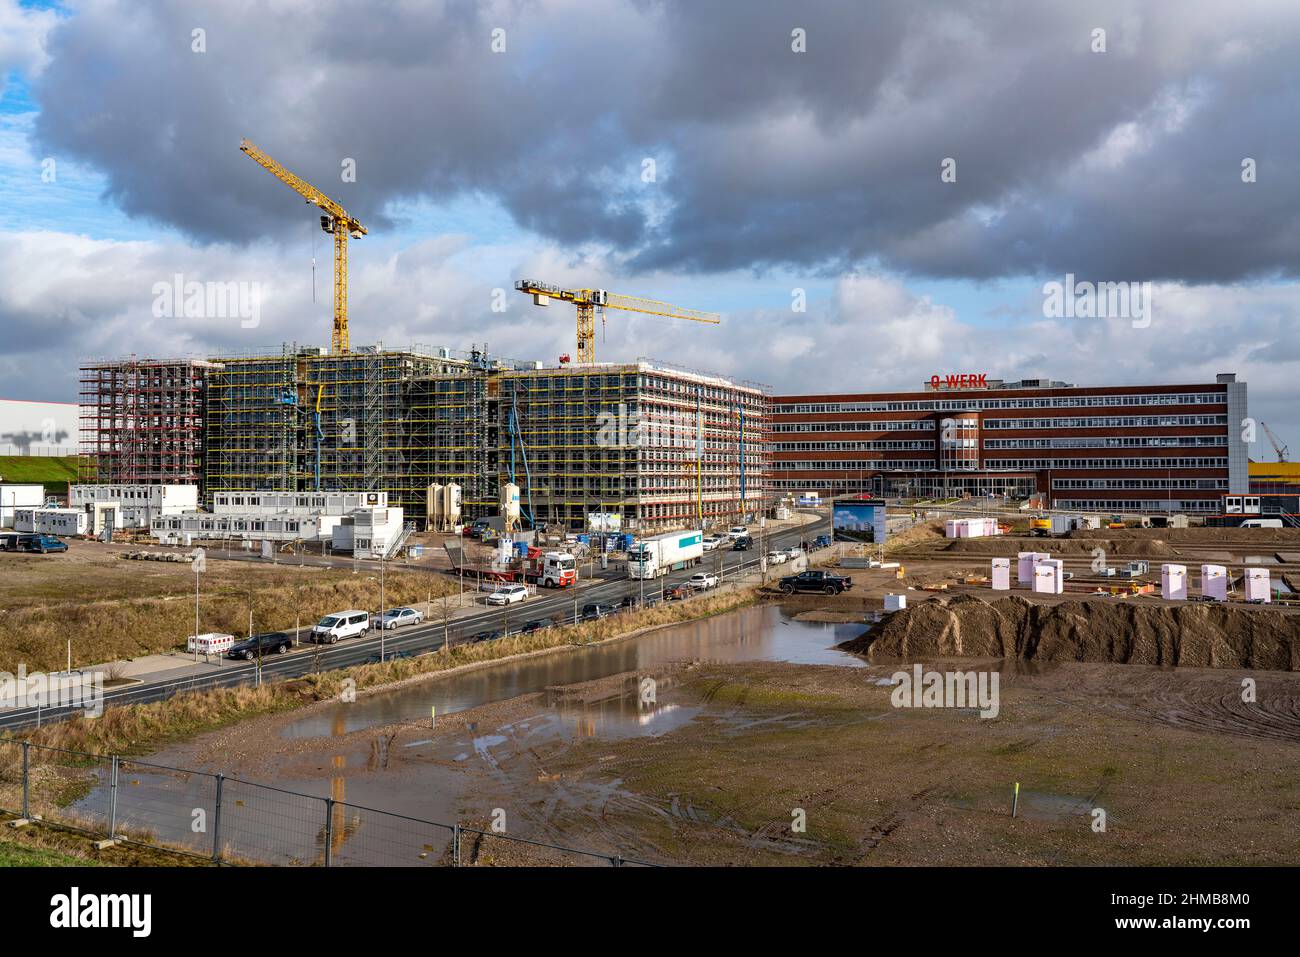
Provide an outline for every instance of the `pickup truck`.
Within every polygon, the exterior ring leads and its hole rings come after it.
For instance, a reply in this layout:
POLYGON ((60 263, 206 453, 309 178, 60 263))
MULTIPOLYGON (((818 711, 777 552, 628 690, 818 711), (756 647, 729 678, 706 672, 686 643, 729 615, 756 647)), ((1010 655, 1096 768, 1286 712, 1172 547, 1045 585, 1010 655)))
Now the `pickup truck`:
POLYGON ((793 594, 797 592, 815 592, 830 595, 837 595, 852 588, 852 579, 821 570, 809 570, 796 575, 783 578, 779 581, 779 588, 785 594, 793 594))

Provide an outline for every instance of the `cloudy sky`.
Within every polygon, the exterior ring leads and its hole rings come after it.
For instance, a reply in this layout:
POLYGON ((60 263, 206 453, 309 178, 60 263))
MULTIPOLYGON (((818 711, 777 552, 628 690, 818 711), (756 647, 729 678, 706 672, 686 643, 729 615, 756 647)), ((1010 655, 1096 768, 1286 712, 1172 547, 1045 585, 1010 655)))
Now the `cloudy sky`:
POLYGON ((1228 370, 1249 381, 1251 410, 1299 448, 1300 314, 1300 5, 1290 2, 833 2, 829 0, 509 0, 367 3, 296 0, 0 2, 0 229, 0 397, 76 401, 76 366, 83 357, 259 352, 286 342, 329 344, 331 251, 314 211, 237 149, 245 136, 340 202, 371 231, 351 247, 352 343, 488 346, 503 357, 553 360, 574 348, 571 308, 538 309, 511 287, 521 277, 647 296, 724 314, 720 327, 611 314, 595 346, 599 359, 655 358, 765 382, 780 392, 913 389, 934 373, 977 371, 1004 378, 1048 376, 1082 384, 1205 382, 1228 370), (1043 286, 1069 276, 1080 282, 1150 283, 1150 320, 1047 316, 1043 286), (159 317, 155 285, 183 281, 245 284, 261 294, 256 327, 236 316, 159 317))

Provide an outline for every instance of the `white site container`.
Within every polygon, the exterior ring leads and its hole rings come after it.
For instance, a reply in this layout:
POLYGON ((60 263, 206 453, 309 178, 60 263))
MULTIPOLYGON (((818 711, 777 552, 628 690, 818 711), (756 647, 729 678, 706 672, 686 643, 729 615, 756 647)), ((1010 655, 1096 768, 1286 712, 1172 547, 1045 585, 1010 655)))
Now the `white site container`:
POLYGON ((898 611, 906 608, 906 596, 901 594, 886 594, 884 598, 884 611, 889 612, 898 611))
POLYGON ((220 655, 226 653, 235 642, 234 635, 222 633, 207 633, 188 637, 187 651, 207 655, 220 655))
POLYGON ((1033 591, 1040 593, 1055 594, 1063 594, 1063 561, 1048 558, 1035 562, 1033 569, 1033 591))
POLYGON ((1161 591, 1162 597, 1168 600, 1187 600, 1187 569, 1186 565, 1166 563, 1161 565, 1161 591))
POLYGON ((1010 590, 1010 558, 996 558, 992 559, 991 580, 993 590, 1010 590))
POLYGON ((1248 601, 1262 601, 1266 603, 1271 603, 1271 592, 1270 573, 1268 568, 1245 568, 1244 584, 1245 588, 1245 596, 1248 601))
POLYGON ((950 519, 945 521, 945 537, 950 539, 959 537, 958 530, 958 520, 950 519))
POLYGON ((1221 565, 1203 564, 1201 568, 1201 594, 1205 597, 1217 601, 1227 601, 1228 574, 1227 568, 1221 565))
POLYGON ((1024 586, 1032 586, 1034 579, 1034 567, 1036 563, 1050 558, 1050 553, 1026 552, 1019 552, 1017 566, 1017 584, 1024 586))

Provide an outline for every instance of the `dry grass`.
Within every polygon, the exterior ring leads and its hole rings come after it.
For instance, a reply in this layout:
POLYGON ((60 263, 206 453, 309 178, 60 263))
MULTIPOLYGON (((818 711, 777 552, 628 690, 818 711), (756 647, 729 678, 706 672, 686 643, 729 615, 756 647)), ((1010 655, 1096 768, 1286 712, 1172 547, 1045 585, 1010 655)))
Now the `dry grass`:
MULTIPOLYGON (((120 550, 89 543, 76 543, 67 555, 39 556, 0 553, 0 671, 14 672, 21 662, 29 671, 60 669, 66 664, 67 642, 71 639, 74 665, 88 665, 158 653, 181 646, 194 629, 194 575, 188 564, 124 560, 120 550)), ((328 613, 348 608, 379 609, 380 601, 378 573, 282 564, 271 566, 245 562, 210 560, 201 581, 200 630, 246 635, 251 601, 254 628, 259 631, 292 629, 299 620, 306 628, 328 613)), ((388 606, 420 604, 456 589, 454 584, 430 573, 389 570, 385 574, 385 602, 388 606)))

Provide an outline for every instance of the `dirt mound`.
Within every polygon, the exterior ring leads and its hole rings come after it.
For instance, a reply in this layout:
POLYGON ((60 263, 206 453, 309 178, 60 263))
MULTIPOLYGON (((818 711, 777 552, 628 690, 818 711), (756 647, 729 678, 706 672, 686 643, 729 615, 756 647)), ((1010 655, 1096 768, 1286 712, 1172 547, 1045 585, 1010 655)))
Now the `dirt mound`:
POLYGON ((1031 660, 1132 663, 1173 666, 1300 670, 1300 618, 1275 611, 1248 611, 1213 604, 1149 605, 1109 600, 1068 601, 1052 605, 1035 604, 1015 595, 990 601, 967 595, 927 600, 888 617, 868 633, 841 647, 877 658, 1001 657, 1031 660))
POLYGON ((1180 552, 1166 541, 1160 539, 1128 540, 1062 538, 1020 538, 993 536, 987 537, 951 539, 942 550, 946 552, 1015 557, 1020 551, 1037 551, 1070 556, 1090 555, 1100 547, 1106 554, 1140 557, 1176 556, 1180 552))
POLYGON ((1300 546, 1300 528, 1266 529, 1203 527, 1187 528, 1134 529, 1082 529, 1071 531, 1070 537, 1076 539, 1131 539, 1141 541, 1154 535, 1175 545, 1193 544, 1255 545, 1265 548, 1269 546, 1300 546))

